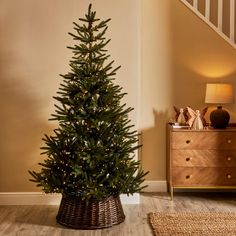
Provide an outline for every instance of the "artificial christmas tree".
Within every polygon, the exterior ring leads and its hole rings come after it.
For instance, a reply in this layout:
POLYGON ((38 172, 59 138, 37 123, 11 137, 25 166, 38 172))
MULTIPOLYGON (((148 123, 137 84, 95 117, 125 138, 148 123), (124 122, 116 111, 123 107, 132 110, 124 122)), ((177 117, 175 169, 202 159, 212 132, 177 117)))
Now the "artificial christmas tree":
POLYGON ((80 20, 81 24, 74 23, 75 34, 69 33, 77 44, 70 48, 74 55, 70 63, 71 71, 63 76, 63 82, 59 87, 58 96, 53 98, 57 101, 55 113, 50 120, 55 120, 59 122, 59 126, 54 130, 54 134, 43 138, 45 144, 42 154, 46 154, 48 158, 43 163, 39 163, 42 167, 41 172, 29 171, 37 185, 42 187, 44 193, 59 193, 63 195, 57 218, 59 223, 76 228, 103 228, 122 222, 125 218, 119 198, 119 194, 132 194, 142 189, 141 184, 144 180, 145 173, 140 168, 139 161, 134 160, 134 151, 139 148, 137 131, 133 129, 127 114, 133 109, 127 107, 121 101, 125 94, 120 86, 113 83, 114 77, 119 67, 112 69, 113 61, 107 62, 109 57, 106 53, 105 47, 110 40, 106 40, 104 36, 107 29, 107 23, 110 19, 102 21, 96 17, 96 12, 92 11, 90 3, 86 17, 80 20))

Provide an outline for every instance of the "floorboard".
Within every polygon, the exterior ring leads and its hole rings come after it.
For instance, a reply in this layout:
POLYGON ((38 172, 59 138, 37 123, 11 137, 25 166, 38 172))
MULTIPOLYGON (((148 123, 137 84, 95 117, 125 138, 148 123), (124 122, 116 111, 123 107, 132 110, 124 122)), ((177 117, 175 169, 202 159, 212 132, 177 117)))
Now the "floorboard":
POLYGON ((57 224, 55 219, 58 208, 57 206, 0 206, 0 235, 3 236, 149 236, 153 235, 150 227, 148 223, 148 213, 156 211, 167 212, 191 212, 208 211, 236 212, 236 192, 230 193, 175 193, 173 202, 171 201, 169 195, 166 193, 157 193, 141 194, 141 204, 137 205, 125 205, 123 206, 126 217, 125 222, 111 228, 99 230, 79 230, 69 229, 57 224))

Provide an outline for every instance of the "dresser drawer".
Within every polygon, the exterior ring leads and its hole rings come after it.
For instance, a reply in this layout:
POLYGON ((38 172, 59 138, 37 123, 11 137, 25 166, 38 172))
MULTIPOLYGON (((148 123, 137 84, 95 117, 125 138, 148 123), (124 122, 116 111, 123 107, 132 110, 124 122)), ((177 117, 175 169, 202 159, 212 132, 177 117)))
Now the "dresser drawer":
POLYGON ((236 149, 236 132, 228 132, 224 131, 220 132, 208 132, 194 131, 190 132, 182 131, 175 131, 177 132, 172 132, 172 137, 171 148, 174 149, 236 149))
POLYGON ((179 149, 176 149, 172 150, 172 166, 175 167, 236 167, 236 150, 197 150, 179 149))
POLYGON ((222 186, 235 186, 236 184, 236 168, 222 168, 214 167, 216 168, 204 167, 177 167, 172 169, 172 182, 173 186, 177 187, 185 187, 189 186, 196 187, 201 187, 222 186))

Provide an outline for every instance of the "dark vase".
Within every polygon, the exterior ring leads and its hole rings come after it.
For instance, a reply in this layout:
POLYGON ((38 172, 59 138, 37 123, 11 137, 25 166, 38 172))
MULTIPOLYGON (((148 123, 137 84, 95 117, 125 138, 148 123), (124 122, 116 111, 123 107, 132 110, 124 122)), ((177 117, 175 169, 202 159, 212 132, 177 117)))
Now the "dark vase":
POLYGON ((230 115, 229 114, 226 110, 222 109, 222 106, 217 106, 217 109, 212 111, 210 114, 210 118, 211 124, 214 128, 219 129, 225 129, 228 125, 230 119, 230 115))

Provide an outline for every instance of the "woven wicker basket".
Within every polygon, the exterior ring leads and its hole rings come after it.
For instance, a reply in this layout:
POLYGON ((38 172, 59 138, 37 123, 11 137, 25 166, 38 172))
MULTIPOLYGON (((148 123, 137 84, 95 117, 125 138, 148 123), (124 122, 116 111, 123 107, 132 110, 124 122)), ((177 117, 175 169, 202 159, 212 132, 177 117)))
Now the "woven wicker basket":
POLYGON ((110 227, 114 225, 118 224, 124 221, 125 217, 119 196, 115 197, 111 196, 105 199, 99 201, 93 200, 86 204, 80 197, 67 195, 63 195, 62 198, 57 216, 57 222, 65 226, 80 229, 96 229, 110 227))

